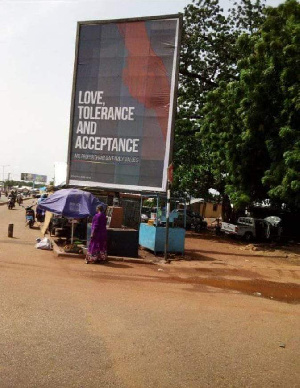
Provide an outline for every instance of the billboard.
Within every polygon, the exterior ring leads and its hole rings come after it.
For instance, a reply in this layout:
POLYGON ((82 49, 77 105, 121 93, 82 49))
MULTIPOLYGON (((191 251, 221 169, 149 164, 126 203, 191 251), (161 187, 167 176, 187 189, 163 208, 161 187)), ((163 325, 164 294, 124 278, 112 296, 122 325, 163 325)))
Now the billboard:
POLYGON ((21 180, 23 180, 29 182, 37 182, 46 183, 47 181, 47 176, 45 175, 41 175, 29 173, 21 173, 21 180))
POLYGON ((167 168, 169 164, 173 134, 173 123, 178 72, 179 40, 181 21, 180 14, 161 17, 108 21, 78 22, 69 142, 67 184, 123 190, 165 192, 167 179, 167 168))

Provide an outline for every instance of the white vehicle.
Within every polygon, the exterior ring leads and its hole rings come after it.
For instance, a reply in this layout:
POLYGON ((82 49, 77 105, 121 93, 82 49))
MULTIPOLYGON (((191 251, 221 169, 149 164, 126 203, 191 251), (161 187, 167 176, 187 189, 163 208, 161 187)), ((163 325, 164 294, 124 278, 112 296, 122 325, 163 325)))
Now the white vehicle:
POLYGON ((251 241, 254 239, 270 239, 270 223, 265 220, 261 219, 257 219, 252 217, 239 217, 236 224, 234 224, 223 222, 221 224, 221 232, 227 234, 239 236, 243 238, 247 241, 251 241))

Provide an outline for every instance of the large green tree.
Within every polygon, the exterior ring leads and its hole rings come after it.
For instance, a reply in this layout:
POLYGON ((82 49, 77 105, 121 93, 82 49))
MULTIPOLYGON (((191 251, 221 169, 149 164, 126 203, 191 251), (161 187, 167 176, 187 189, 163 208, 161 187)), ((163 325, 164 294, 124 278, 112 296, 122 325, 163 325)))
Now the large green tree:
POLYGON ((300 210, 300 135, 299 131, 300 109, 300 5, 296 0, 288 0, 276 8, 265 8, 266 18, 258 31, 251 35, 245 34, 240 35, 237 45, 242 53, 245 47, 251 52, 237 62, 238 79, 230 82, 220 82, 219 86, 206 95, 205 104, 202 110, 202 120, 199 135, 212 159, 214 174, 223 179, 225 191, 238 209, 255 201, 269 199, 280 207, 283 202, 291 209, 300 210))
POLYGON ((225 189, 223 175, 216 170, 211 158, 211 151, 196 134, 200 130, 203 118, 202 109, 207 93, 217 88, 221 82, 230 82, 238 78, 237 61, 250 53, 250 46, 245 45, 242 52, 237 44, 240 34, 250 35, 254 33, 263 20, 263 4, 258 0, 254 3, 249 0, 242 0, 226 13, 220 6, 218 0, 196 0, 185 8, 180 65, 180 77, 179 84, 178 109, 175 132, 174 157, 175 170, 174 179, 174 190, 181 195, 209 197, 208 188, 215 188, 223 194, 225 189))

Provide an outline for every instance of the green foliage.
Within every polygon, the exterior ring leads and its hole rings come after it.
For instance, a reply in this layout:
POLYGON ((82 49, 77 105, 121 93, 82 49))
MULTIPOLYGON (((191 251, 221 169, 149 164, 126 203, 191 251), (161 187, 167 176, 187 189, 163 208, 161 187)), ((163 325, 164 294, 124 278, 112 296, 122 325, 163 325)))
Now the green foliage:
MULTIPOLYGON (((6 180, 4 183, 5 187, 22 187, 24 185, 29 187, 33 187, 33 182, 28 182, 12 180, 6 180)), ((35 185, 34 185, 36 189, 46 186, 45 185, 44 183, 35 183, 35 185)))
POLYGON ((291 209, 300 209, 299 189, 300 185, 300 95, 299 91, 300 63, 300 4, 294 0, 288 0, 277 8, 269 8, 265 10, 266 18, 258 31, 251 35, 241 34, 237 41, 237 45, 242 52, 245 47, 247 52, 237 63, 238 79, 226 84, 221 83, 205 97, 205 103, 201 111, 203 118, 200 125, 199 136, 214 161, 214 170, 217 176, 223 175, 225 191, 236 206, 241 207, 248 203, 269 198, 275 203, 280 204, 284 202, 291 209))
MULTIPOLYGON (((254 44, 250 37, 257 29, 263 18, 261 1, 252 4, 249 0, 243 0, 225 14, 219 5, 219 0, 195 0, 185 8, 180 67, 180 71, 177 119, 175 129, 174 158, 174 191, 179 195, 209 197, 209 188, 213 188, 225 194, 225 185, 224 174, 228 174, 223 156, 234 146, 228 143, 227 149, 214 149, 198 135, 205 119, 205 110, 204 105, 211 91, 209 98, 212 104, 214 100, 220 101, 218 87, 222 88, 239 78, 238 61, 242 62, 250 53, 254 44)), ((219 142, 218 125, 216 120, 210 124, 211 141, 215 143, 219 142)), ((214 107, 215 114, 221 119, 223 105, 227 104, 226 96, 220 105, 214 107)), ((224 131, 221 135, 224 143, 228 137, 224 131)), ((223 125, 231 124, 230 120, 224 119, 223 125)))
POLYGON ((19 184, 19 182, 14 180, 7 180, 4 182, 4 186, 7 187, 11 187, 16 186, 20 187, 19 184))
POLYGON ((143 206, 146 207, 150 207, 150 208, 156 205, 156 204, 155 200, 151 198, 152 199, 147 199, 143 201, 143 206))

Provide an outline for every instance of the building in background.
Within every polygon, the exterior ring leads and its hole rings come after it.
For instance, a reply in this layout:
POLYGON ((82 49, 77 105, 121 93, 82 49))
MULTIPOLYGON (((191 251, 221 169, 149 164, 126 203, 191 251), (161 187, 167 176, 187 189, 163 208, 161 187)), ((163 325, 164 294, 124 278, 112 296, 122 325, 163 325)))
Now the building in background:
POLYGON ((222 217, 222 205, 221 203, 213 202, 207 202, 200 198, 195 198, 190 201, 190 209, 195 212, 200 214, 201 215, 205 218, 218 218, 222 217))

